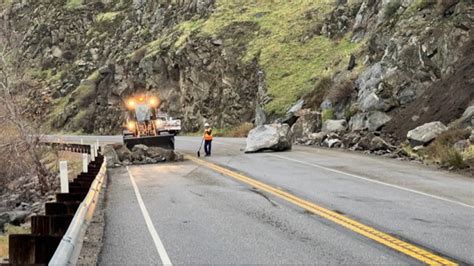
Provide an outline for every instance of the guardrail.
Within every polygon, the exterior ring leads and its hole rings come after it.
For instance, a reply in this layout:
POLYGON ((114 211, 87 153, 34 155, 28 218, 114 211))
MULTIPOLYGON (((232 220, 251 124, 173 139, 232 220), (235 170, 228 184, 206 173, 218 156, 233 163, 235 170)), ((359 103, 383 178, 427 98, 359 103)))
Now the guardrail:
MULTIPOLYGON (((56 202, 47 202, 45 205, 45 215, 40 215, 32 216, 31 221, 31 234, 13 234, 9 236, 9 263, 13 265, 36 264, 73 264, 77 261, 82 245, 82 239, 88 224, 93 215, 101 188, 106 176, 106 163, 103 155, 97 155, 94 160, 89 163, 87 173, 81 173, 71 182, 69 182, 69 193, 56 193, 56 202)), ((59 149, 83 153, 88 153, 92 151, 89 145, 75 144, 49 143, 48 145, 54 146, 59 149)))
POLYGON ((83 202, 80 205, 67 231, 63 237, 51 260, 50 259, 49 265, 57 265, 76 264, 81 250, 83 237, 88 226, 92 218, 106 174, 106 164, 105 159, 97 176, 93 182, 87 195, 83 202))

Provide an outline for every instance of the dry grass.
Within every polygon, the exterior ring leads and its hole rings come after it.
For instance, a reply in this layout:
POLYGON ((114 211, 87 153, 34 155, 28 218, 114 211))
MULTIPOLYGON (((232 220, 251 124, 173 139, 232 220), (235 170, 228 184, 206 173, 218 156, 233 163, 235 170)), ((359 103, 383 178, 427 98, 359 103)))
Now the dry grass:
POLYGON ((219 137, 247 137, 249 132, 253 127, 253 124, 247 122, 233 128, 226 129, 220 130, 214 130, 214 136, 219 137))
POLYGON ((351 80, 347 80, 333 86, 329 91, 327 97, 332 103, 336 104, 345 101, 345 100, 350 98, 355 91, 355 85, 353 81, 351 80))
POLYGON ((426 155, 430 157, 444 167, 458 169, 463 169, 468 167, 463 158, 462 154, 453 148, 454 143, 460 140, 463 140, 469 137, 470 132, 466 130, 462 129, 453 129, 445 132, 438 136, 436 140, 427 147, 426 151, 426 155))
POLYGON ((8 235, 11 234, 25 234, 30 233, 30 229, 28 228, 21 227, 9 225, 5 225, 5 235, 1 235, 0 238, 0 258, 3 258, 8 257, 8 244, 9 246, 8 239, 8 235))

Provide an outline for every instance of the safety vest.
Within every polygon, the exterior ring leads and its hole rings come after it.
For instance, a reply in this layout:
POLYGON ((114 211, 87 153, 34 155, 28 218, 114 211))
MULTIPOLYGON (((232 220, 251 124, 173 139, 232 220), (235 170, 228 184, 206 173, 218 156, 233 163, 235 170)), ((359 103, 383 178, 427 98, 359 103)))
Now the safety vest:
POLYGON ((205 129, 204 139, 207 141, 211 141, 213 139, 212 134, 212 130, 210 129, 206 130, 205 129))

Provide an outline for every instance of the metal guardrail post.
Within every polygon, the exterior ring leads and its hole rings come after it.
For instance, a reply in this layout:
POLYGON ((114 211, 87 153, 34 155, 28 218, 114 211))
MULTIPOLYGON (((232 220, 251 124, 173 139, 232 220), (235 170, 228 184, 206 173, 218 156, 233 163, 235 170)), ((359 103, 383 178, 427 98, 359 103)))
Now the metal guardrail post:
POLYGON ((97 176, 94 180, 86 197, 80 205, 66 233, 63 237, 51 260, 49 261, 49 265, 72 265, 76 264, 82 247, 83 236, 92 217, 97 203, 100 191, 106 175, 106 160, 104 157, 104 161, 97 176))
POLYGON ((68 181, 69 183, 68 176, 68 168, 67 161, 60 161, 60 183, 61 193, 68 193, 69 191, 69 186, 68 181))

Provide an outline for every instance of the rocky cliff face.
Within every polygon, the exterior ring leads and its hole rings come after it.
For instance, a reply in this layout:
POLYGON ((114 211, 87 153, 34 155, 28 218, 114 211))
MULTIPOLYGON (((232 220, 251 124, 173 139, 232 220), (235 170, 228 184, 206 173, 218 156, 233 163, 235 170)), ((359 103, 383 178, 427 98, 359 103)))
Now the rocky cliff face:
MULTIPOLYGON (((297 109, 305 109, 304 113, 322 112, 322 120, 345 120, 348 132, 381 131, 391 135, 399 141, 404 139, 408 130, 427 122, 438 120, 446 124, 459 117, 474 99, 472 64, 472 41, 473 6, 469 0, 366 0, 324 2, 304 0, 293 2, 283 1, 256 1, 189 0, 171 1, 44 0, 40 1, 13 1, 2 14, 10 23, 12 29, 24 35, 21 45, 23 57, 30 66, 30 75, 44 83, 43 89, 29 94, 36 113, 46 113, 46 125, 54 130, 115 133, 121 129, 124 98, 137 91, 148 91, 159 94, 163 102, 162 108, 173 116, 183 118, 185 130, 197 130, 207 118, 218 128, 230 127, 248 121, 262 122, 263 117, 295 123, 297 110, 289 108, 298 101, 297 109)), ((322 127, 306 121, 300 122, 310 127, 300 129, 307 136, 322 127)))
POLYGON ((197 130, 207 118, 219 127, 226 127, 251 120, 255 110, 257 64, 241 64, 236 59, 240 52, 225 45, 218 39, 202 37, 189 39, 188 30, 180 28, 191 19, 199 19, 208 16, 214 4, 213 0, 186 0, 177 1, 15 1, 4 13, 12 29, 24 35, 21 48, 23 59, 30 65, 29 71, 33 78, 43 81, 44 89, 30 93, 31 102, 35 109, 33 115, 46 114, 46 129, 103 133, 118 133, 122 127, 123 99, 136 92, 150 92, 159 95, 162 100, 162 109, 174 116, 183 118, 185 130, 197 130))

